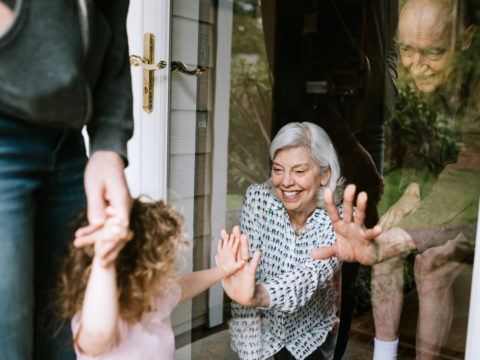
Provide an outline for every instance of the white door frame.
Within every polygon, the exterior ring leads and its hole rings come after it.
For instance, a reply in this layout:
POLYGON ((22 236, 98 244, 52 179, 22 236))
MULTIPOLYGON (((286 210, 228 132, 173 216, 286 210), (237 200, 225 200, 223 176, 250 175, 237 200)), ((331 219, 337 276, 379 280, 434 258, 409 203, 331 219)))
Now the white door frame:
POLYGON ((169 115, 170 111, 169 85, 170 79, 170 24, 171 0, 131 0, 127 22, 127 27, 129 38, 129 48, 130 54, 135 54, 143 57, 143 40, 145 32, 155 34, 154 62, 158 62, 162 60, 167 61, 168 67, 154 71, 154 83, 153 106, 152 112, 148 113, 142 109, 143 71, 140 67, 132 67, 132 84, 134 103, 134 113, 135 129, 134 134, 128 145, 130 164, 126 171, 127 180, 129 184, 132 196, 147 195, 155 200, 167 198, 168 178, 169 115))
MULTIPOLYGON (((470 360, 475 360, 480 359, 480 341, 478 341, 478 334, 480 334, 480 223, 477 218, 476 242, 473 269, 471 291, 469 310, 467 335, 465 359, 470 360)), ((479 215, 480 213, 480 203, 479 205, 479 215)))
MULTIPOLYGON (((172 57, 172 48, 171 39, 175 29, 172 17, 175 9, 185 9, 198 15, 198 2, 190 3, 190 0, 176 0, 175 6, 171 0, 131 0, 127 23, 129 39, 130 54, 143 56, 143 38, 145 33, 153 33, 155 37, 155 50, 154 63, 163 60, 167 62, 167 67, 154 73, 154 86, 153 109, 149 114, 142 109, 143 83, 143 70, 139 67, 132 67, 132 86, 134 98, 134 108, 135 130, 134 135, 128 146, 130 165, 127 169, 127 178, 133 196, 147 195, 153 199, 168 199, 169 195, 169 179, 171 170, 169 162, 171 147, 170 143, 171 133, 177 127, 170 128, 171 114, 170 95, 173 90, 175 102, 184 97, 177 92, 184 89, 193 79, 176 74, 172 77, 170 69, 172 57), (171 84, 175 78, 181 85, 171 89, 171 84)), ((217 75, 215 79, 214 138, 216 143, 212 154, 213 160, 212 208, 212 251, 211 264, 214 265, 213 256, 216 252, 216 244, 220 231, 225 225, 226 203, 228 129, 230 81, 230 56, 233 0, 220 0, 218 15, 218 33, 216 57, 215 62, 219 68, 214 70, 217 75)), ((223 289, 219 283, 209 291, 209 325, 213 326, 223 323, 223 289)), ((172 321, 176 335, 191 329, 191 302, 186 302, 179 305, 172 315, 172 321)), ((197 51, 190 47, 182 50, 182 43, 180 47, 179 60, 191 65, 196 63, 197 51), (194 57, 189 59, 191 53, 194 57)), ((192 210, 189 206, 183 209, 189 233, 194 228, 191 226, 192 210)), ((189 250, 185 255, 188 265, 184 271, 192 271, 192 254, 189 250)), ((181 205, 181 194, 174 194, 170 200, 177 205, 181 205)), ((171 144, 175 147, 177 140, 171 144)))

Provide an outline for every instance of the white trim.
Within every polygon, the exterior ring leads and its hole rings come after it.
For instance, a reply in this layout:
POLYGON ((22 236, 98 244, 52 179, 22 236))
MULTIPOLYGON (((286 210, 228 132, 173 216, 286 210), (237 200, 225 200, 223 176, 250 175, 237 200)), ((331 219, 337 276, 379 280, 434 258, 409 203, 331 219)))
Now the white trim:
MULTIPOLYGON (((154 86, 153 109, 151 113, 144 112, 142 106, 143 70, 139 67, 132 67, 132 86, 134 101, 134 112, 135 128, 134 135, 128 146, 130 163, 126 173, 133 197, 144 193, 154 199, 166 199, 168 184, 169 113, 169 90, 170 72, 169 67, 155 71, 154 76, 155 82, 154 86)), ((149 1, 131 0, 127 22, 127 26, 129 37, 130 54, 143 55, 143 38, 145 33, 153 33, 155 37, 155 53, 154 57, 155 63, 163 59, 170 65, 170 10, 171 4, 170 0, 153 0, 149 1)))
MULTIPOLYGON (((480 223, 477 218, 476 244, 475 249, 474 264, 473 268, 471 292, 469 311, 469 315, 467 335, 466 349, 465 360, 476 360, 480 359, 480 342, 478 339, 480 332, 480 223)), ((479 213, 480 211, 480 203, 479 205, 479 213)))
MULTIPOLYGON (((211 265, 215 264, 214 257, 217 251, 216 247, 220 234, 220 230, 225 227, 225 218, 227 210, 226 201, 227 197, 228 143, 229 119, 230 86, 231 52, 233 13, 233 0, 219 0, 217 22, 217 46, 215 66, 216 70, 215 79, 214 124, 213 134, 214 144, 212 157, 213 161, 213 167, 211 205, 211 232, 212 236, 211 245, 211 265)), ((215 326, 223 323, 223 288, 219 282, 209 289, 209 327, 215 326)))
MULTIPOLYGON (((137 196, 141 193, 140 180, 140 164, 141 150, 139 138, 139 124, 142 118, 142 70, 138 67, 131 67, 133 102, 134 132, 133 137, 128 143, 128 149, 129 165, 125 171, 130 190, 133 196, 137 196)), ((130 54, 143 55, 143 1, 137 0, 131 0, 127 20, 127 30, 129 41, 129 50, 130 54)))
MULTIPOLYGON (((171 0, 155 0, 148 2, 150 6, 144 13, 144 33, 151 32, 155 34, 155 62, 163 60, 168 64, 165 69, 155 72, 154 81, 155 81, 153 102, 154 106, 153 110, 150 114, 145 113, 144 121, 154 121, 153 136, 151 136, 152 144, 146 148, 154 154, 153 164, 154 168, 153 174, 154 178, 150 185, 157 198, 167 199, 168 175, 169 168, 168 164, 169 152, 169 128, 170 106, 170 80, 171 76, 170 67, 171 57, 170 53, 171 29, 171 0)), ((145 182, 149 179, 143 179, 145 182)))

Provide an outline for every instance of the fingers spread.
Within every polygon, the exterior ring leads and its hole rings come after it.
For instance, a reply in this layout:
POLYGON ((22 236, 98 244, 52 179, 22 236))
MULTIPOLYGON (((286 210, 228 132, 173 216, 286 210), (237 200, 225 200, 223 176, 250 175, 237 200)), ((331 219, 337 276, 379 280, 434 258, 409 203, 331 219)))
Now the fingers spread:
POLYGON ((357 200, 357 206, 356 208, 354 220, 355 224, 362 226, 364 225, 364 222, 366 214, 367 194, 363 191, 358 195, 357 200))
POLYGON ((242 236, 241 235, 240 228, 238 225, 236 225, 233 227, 232 234, 233 234, 238 237, 242 236))
POLYGON ((230 248, 234 246, 235 240, 236 242, 237 237, 232 233, 233 234, 230 234, 228 241, 226 245, 230 248))
POLYGON ((346 187, 346 188, 344 192, 343 209, 343 219, 345 223, 349 223, 352 222, 353 214, 353 202, 355 194, 356 189, 355 185, 351 184, 346 187))
POLYGON ((240 238, 236 237, 235 237, 231 245, 233 253, 237 253, 240 243, 240 238))
POLYGON ((332 190, 328 188, 326 188, 324 192, 324 199, 325 207, 330 218, 332 222, 333 223, 334 223, 340 220, 340 215, 337 207, 334 202, 332 190))
POLYGON ((357 202, 356 205, 357 209, 359 209, 363 211, 365 211, 367 206, 368 196, 366 192, 362 191, 357 198, 357 202))
POLYGON ((223 240, 224 241, 228 241, 228 239, 230 235, 230 234, 227 233, 225 229, 222 229, 221 232, 221 236, 223 240))

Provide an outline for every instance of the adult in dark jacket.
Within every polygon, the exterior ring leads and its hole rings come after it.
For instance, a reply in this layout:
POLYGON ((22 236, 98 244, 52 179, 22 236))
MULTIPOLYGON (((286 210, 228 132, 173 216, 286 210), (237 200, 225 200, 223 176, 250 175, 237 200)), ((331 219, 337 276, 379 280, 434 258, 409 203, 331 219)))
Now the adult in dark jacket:
POLYGON ((4 0, 0 0, 0 225, 1 230, 0 241, 0 359, 74 359, 69 331, 64 330, 55 339, 52 334, 55 327, 45 309, 55 284, 56 267, 63 248, 68 222, 87 205, 90 226, 80 231, 79 236, 86 235, 103 224, 105 203, 110 203, 121 213, 127 228, 130 209, 130 197, 124 174, 124 168, 127 163, 127 142, 133 131, 131 84, 126 31, 127 0, 103 1, 4 0), (86 125, 90 141, 90 157, 88 160, 81 130, 86 125))

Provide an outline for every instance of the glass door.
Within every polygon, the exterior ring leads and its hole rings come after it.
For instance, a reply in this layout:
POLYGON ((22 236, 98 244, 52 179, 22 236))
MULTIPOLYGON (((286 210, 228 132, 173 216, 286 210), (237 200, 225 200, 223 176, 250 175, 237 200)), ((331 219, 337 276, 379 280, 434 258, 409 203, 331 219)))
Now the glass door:
MULTIPOLYGON (((304 0, 295 5, 271 0, 138 0, 132 2, 131 14, 142 26, 141 30, 129 30, 130 36, 152 32, 156 35, 155 61, 166 60, 167 68, 155 72, 153 112, 146 113, 141 110, 142 76, 136 68, 132 69, 136 106, 136 139, 130 145, 131 153, 130 178, 138 192, 169 199, 184 215, 192 247, 186 254, 185 272, 212 267, 220 230, 238 224, 245 191, 250 184, 266 182, 270 175, 269 147, 272 138, 281 126, 293 121, 312 121, 329 130, 344 161, 344 171, 349 181, 359 184, 366 181, 365 174, 345 140, 356 139, 372 157, 385 156, 376 165, 386 184, 377 205, 379 213, 385 219, 392 206, 399 208, 396 224, 419 236, 417 250, 373 268, 364 266, 351 288, 358 304, 354 311, 345 357, 372 359, 374 336, 381 336, 382 327, 393 327, 399 338, 398 359, 432 358, 449 359, 476 359, 479 350, 474 338, 480 318, 477 310, 479 267, 474 250, 478 215, 478 123, 478 30, 475 26, 477 10, 471 1, 452 1, 448 12, 436 24, 446 24, 438 45, 428 46, 407 38, 408 30, 414 28, 411 18, 423 14, 442 14, 444 1, 421 1, 427 7, 411 7, 415 0, 399 1, 367 0, 343 1, 304 0), (435 227, 414 210, 428 204, 438 191, 458 195, 438 197, 434 206, 427 211, 427 218, 434 221, 445 215, 451 219, 435 227), (385 150, 372 148, 379 124, 383 124, 385 150), (463 173, 442 191, 446 174, 463 173), (446 228, 450 237, 438 242, 422 243, 423 238, 440 238, 446 228), (395 325, 382 312, 399 314, 395 325), (378 123, 365 121, 375 117, 382 119, 378 123), (397 299, 395 310, 381 305, 391 305, 397 299)), ((205 293, 177 307, 171 318, 176 336, 177 359, 237 359, 229 344, 230 301, 219 283, 205 293)), ((130 43, 132 52, 143 52, 143 40, 130 43)))

